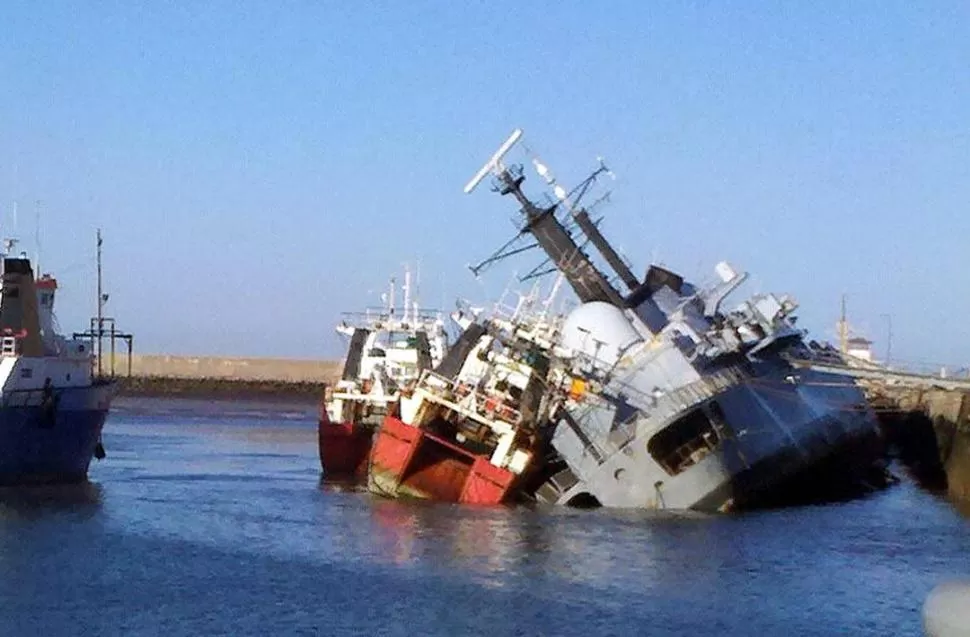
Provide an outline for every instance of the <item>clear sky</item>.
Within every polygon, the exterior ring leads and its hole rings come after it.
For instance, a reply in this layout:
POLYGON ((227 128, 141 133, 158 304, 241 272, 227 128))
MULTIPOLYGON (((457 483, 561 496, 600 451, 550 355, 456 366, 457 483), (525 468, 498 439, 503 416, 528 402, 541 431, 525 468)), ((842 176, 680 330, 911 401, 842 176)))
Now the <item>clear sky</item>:
MULTIPOLYGON (((970 214, 970 5, 964 2, 503 2, 17 2, 0 2, 0 222, 32 252, 39 209, 42 265, 61 279, 58 316, 64 330, 81 329, 94 309, 94 229, 104 227, 108 308, 144 352, 302 357, 341 356, 341 341, 332 329, 339 313, 378 303, 387 278, 420 261, 423 304, 451 307, 457 295, 482 303, 495 299, 509 281, 499 270, 476 281, 464 266, 486 255, 509 235, 514 207, 486 190, 462 195, 465 182, 515 127, 567 185, 580 180, 602 154, 617 176, 603 228, 642 272, 653 257, 693 278, 706 278, 722 258, 752 273, 747 290, 787 292, 800 300, 802 322, 817 337, 834 340, 841 293, 847 294, 850 320, 884 352, 891 315, 894 358, 970 365, 970 214)), ((524 271, 536 262, 533 257, 513 264, 524 271)))

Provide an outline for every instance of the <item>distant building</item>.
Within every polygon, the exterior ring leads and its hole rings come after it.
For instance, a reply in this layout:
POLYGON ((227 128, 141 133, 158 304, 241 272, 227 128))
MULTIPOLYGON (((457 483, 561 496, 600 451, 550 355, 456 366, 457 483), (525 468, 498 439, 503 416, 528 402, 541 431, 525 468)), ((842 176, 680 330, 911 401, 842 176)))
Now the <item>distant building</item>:
POLYGON ((870 362, 873 360, 872 351, 872 341, 862 337, 852 337, 847 340, 847 348, 846 353, 850 356, 870 362))

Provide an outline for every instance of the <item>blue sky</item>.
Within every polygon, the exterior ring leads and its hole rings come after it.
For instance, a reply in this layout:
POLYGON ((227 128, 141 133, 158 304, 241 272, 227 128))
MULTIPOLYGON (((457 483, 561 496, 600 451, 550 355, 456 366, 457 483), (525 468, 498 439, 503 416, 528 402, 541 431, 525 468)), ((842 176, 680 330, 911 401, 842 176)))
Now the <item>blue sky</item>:
MULTIPOLYGON (((706 278, 723 258, 752 274, 747 290, 788 292, 800 300, 802 322, 816 337, 833 338, 841 294, 846 293, 851 321, 883 351, 891 315, 894 359, 969 364, 970 260, 965 244, 970 234, 970 6, 962 2, 751 3, 707 2, 327 2, 87 3, 10 1, 0 7, 0 224, 32 251, 39 208, 43 265, 61 280, 58 315, 65 330, 82 327, 93 310, 94 231, 103 226, 109 309, 143 352, 304 357, 339 356, 343 350, 333 327, 339 313, 377 303, 386 280, 407 262, 420 263, 424 304, 450 306, 457 295, 489 302, 506 287, 510 270, 497 269, 476 282, 464 266, 486 255, 509 235, 513 206, 485 190, 462 195, 464 183, 516 126, 564 183, 576 183, 602 154, 616 174, 604 229, 641 271, 655 258, 693 278, 706 278)), ((535 258, 506 266, 527 269, 535 258)))

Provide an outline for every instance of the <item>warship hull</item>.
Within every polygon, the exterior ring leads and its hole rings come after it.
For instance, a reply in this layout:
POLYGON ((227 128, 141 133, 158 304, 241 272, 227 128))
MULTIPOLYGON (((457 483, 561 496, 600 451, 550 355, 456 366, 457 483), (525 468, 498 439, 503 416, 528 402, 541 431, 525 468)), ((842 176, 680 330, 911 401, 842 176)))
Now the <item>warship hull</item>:
POLYGON ((39 392, 23 392, 25 400, 19 400, 21 392, 5 393, 0 411, 0 484, 5 486, 20 485, 76 483, 86 481, 90 463, 95 454, 109 409, 115 386, 106 383, 89 387, 57 390, 57 407, 44 406, 38 399, 39 392))
MULTIPOLYGON (((636 508, 659 508, 722 511, 755 507, 812 497, 810 491, 849 491, 881 461, 881 439, 876 419, 859 388, 844 378, 809 371, 800 373, 798 379, 773 373, 757 374, 683 410, 660 426, 644 426, 625 437, 621 432, 584 428, 586 442, 581 442, 575 432, 560 425, 552 443, 569 467, 537 491, 539 500, 563 504, 592 499, 605 506, 636 508)), ((605 422, 606 418, 586 418, 585 422, 605 422)))
POLYGON ((765 459, 736 475, 732 479, 697 502, 690 508, 701 511, 730 511, 831 502, 860 496, 885 485, 887 478, 884 468, 882 447, 878 438, 867 435, 843 438, 838 445, 806 462, 789 454, 783 453, 765 459))
POLYGON ((385 497, 396 498, 403 497, 469 504, 496 505, 506 501, 515 488, 518 476, 512 472, 490 464, 487 458, 470 452, 421 429, 407 424, 392 416, 387 416, 376 436, 369 463, 368 487, 371 492, 385 497))

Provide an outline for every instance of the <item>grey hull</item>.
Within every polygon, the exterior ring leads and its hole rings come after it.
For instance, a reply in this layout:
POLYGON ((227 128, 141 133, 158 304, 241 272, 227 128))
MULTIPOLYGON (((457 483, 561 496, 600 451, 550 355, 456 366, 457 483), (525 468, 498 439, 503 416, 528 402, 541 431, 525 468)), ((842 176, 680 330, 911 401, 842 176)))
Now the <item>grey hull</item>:
MULTIPOLYGON (((611 507, 722 510, 754 505, 798 474, 823 466, 829 471, 868 466, 878 458, 879 432, 874 415, 867 406, 861 390, 841 379, 812 372, 792 381, 778 374, 752 377, 688 408, 684 414, 717 405, 716 440, 675 470, 665 466, 649 442, 661 430, 682 423, 683 412, 662 427, 638 429, 625 441, 622 432, 585 427, 586 440, 561 424, 552 443, 570 468, 537 492, 540 500, 560 504, 589 500, 590 496, 602 505, 611 507), (837 460, 848 457, 853 461, 844 463, 837 460)), ((586 418, 585 423, 597 422, 595 418, 586 418)))

